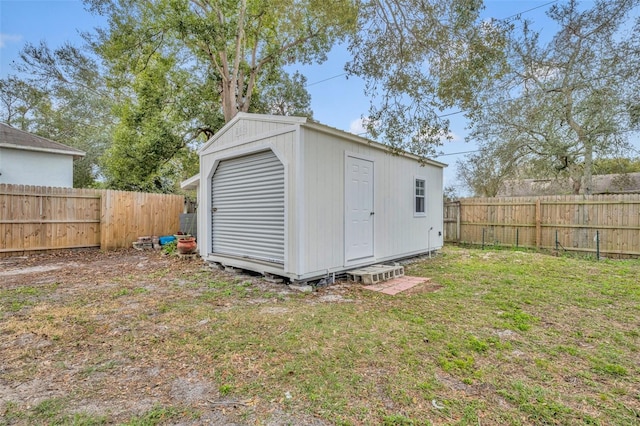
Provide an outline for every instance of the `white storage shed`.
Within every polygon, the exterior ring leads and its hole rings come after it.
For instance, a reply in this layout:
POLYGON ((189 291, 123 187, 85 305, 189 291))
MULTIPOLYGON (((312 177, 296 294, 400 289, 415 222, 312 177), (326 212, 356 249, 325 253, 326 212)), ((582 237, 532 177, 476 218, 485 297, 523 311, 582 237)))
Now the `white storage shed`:
POLYGON ((200 152, 200 180, 190 179, 187 184, 198 187, 198 207, 199 250, 203 259, 229 266, 286 277, 293 281, 306 281, 372 264, 383 263, 436 250, 443 246, 443 164, 408 154, 394 154, 384 145, 303 118, 240 113, 207 142, 200 152))

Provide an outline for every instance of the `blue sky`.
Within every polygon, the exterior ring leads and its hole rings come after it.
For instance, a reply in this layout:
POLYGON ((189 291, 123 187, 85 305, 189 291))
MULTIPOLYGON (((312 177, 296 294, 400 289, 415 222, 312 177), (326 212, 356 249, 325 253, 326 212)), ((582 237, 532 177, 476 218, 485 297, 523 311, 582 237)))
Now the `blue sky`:
MULTIPOLYGON (((11 62, 19 59, 18 54, 26 42, 36 44, 44 40, 52 47, 56 47, 68 41, 79 45, 82 41, 79 34, 104 24, 105 20, 86 11, 81 1, 77 0, 0 0, 0 78, 12 73, 11 62)), ((369 103, 363 92, 364 86, 360 79, 351 77, 348 80, 344 74, 344 64, 349 58, 345 47, 338 46, 331 51, 328 60, 322 64, 300 67, 291 67, 290 71, 298 69, 307 77, 309 92, 312 98, 312 107, 315 119, 324 124, 346 131, 361 132, 360 118, 367 114, 369 103)), ((544 13, 553 2, 549 0, 530 1, 520 0, 487 0, 484 16, 502 19, 521 13, 522 17, 535 22, 534 28, 542 31, 543 35, 550 37, 554 34, 555 28, 544 13)), ((466 123, 462 115, 453 115, 451 119, 454 140, 445 144, 440 150, 446 155, 435 158, 450 165, 445 171, 445 186, 454 185, 456 172, 455 167, 456 160, 464 156, 448 154, 473 150, 476 146, 471 142, 465 142, 466 130, 466 123)), ((594 2, 584 0, 583 4, 587 7, 594 2)))

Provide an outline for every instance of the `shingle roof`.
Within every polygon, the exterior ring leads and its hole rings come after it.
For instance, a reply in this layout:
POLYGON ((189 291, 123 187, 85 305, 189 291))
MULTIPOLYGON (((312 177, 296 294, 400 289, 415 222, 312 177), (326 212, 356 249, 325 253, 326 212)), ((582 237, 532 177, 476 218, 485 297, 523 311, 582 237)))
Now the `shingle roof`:
POLYGON ((84 157, 85 152, 75 148, 44 138, 28 132, 17 129, 0 122, 0 147, 4 147, 18 149, 47 152, 72 155, 76 158, 84 157))
MULTIPOLYGON (((506 180, 502 185, 498 191, 497 196, 531 196, 554 195, 569 195, 573 194, 573 190, 572 181, 567 178, 559 178, 557 179, 536 179, 506 180)), ((592 175, 592 185, 591 190, 592 194, 635 193, 640 193, 640 172, 632 172, 634 173, 597 175, 592 175)))

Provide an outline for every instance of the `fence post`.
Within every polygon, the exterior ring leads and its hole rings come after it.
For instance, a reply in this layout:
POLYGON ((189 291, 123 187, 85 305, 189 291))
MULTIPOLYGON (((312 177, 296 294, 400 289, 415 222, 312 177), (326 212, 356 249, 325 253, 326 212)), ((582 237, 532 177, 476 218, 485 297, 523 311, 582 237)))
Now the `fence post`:
POLYGON ((599 230, 596 230, 596 259, 599 260, 600 258, 600 245, 599 230))
POLYGON ((541 205, 540 198, 537 198, 536 201, 535 215, 536 235, 536 247, 539 249, 541 246, 541 205))
POLYGON ((461 242, 461 201, 459 200, 457 201, 457 205, 456 226, 456 232, 457 242, 461 242))

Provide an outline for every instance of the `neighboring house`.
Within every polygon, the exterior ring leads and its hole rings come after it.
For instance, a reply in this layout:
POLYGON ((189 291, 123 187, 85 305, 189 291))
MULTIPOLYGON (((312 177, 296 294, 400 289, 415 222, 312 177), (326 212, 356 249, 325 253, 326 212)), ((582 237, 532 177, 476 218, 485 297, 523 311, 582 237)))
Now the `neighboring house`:
POLYGON ((82 157, 86 154, 82 151, 12 127, 0 122, 0 183, 58 187, 73 187, 73 160, 82 157))
MULTIPOLYGON (((519 196, 565 195, 573 195, 572 182, 566 178, 564 179, 531 179, 509 180, 505 181, 499 190, 496 196, 500 197, 519 196)), ((640 173, 628 173, 622 174, 592 175, 592 194, 638 193, 640 193, 640 173)))
POLYGON ((443 164, 406 153, 395 155, 384 145, 303 118, 240 113, 207 142, 200 152, 200 175, 183 182, 183 188, 198 188, 198 207, 199 250, 203 259, 229 266, 287 277, 294 281, 305 281, 371 264, 391 261, 432 251, 443 246, 443 164))

